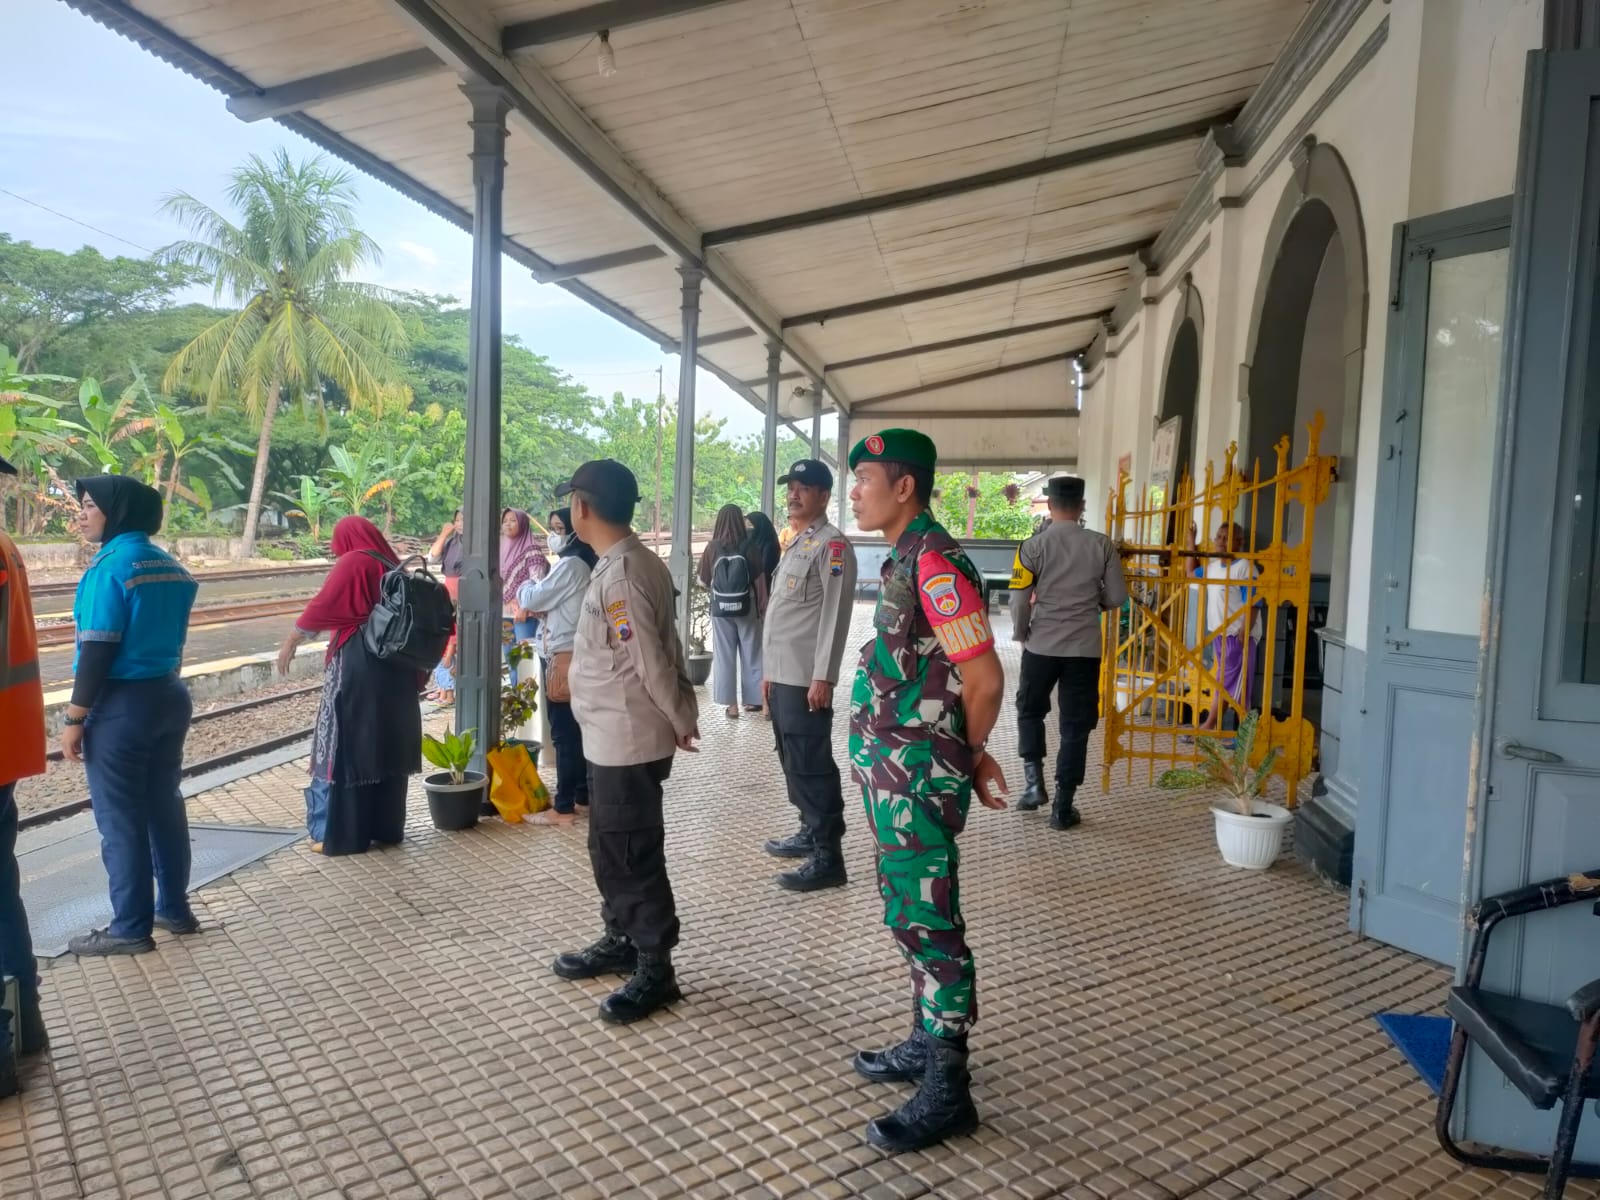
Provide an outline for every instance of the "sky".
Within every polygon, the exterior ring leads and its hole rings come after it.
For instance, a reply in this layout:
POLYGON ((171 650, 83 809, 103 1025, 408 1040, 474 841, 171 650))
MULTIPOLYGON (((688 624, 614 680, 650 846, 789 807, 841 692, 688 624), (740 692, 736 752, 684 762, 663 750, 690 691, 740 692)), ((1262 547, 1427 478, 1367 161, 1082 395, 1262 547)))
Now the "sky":
MULTIPOLYGON (((226 212, 226 175, 253 153, 266 155, 283 145, 298 159, 321 150, 273 122, 246 124, 228 114, 223 96, 69 8, 59 0, 0 0, 6 10, 7 78, 0 95, 0 231, 37 245, 68 252, 88 243, 108 255, 141 256, 177 239, 183 231, 159 212, 164 196, 182 190, 226 212)), ((679 360, 556 286, 535 284, 524 269, 508 261, 503 272, 503 328, 596 394, 655 395, 657 369, 664 366, 667 395, 675 395, 679 360)), ((465 303, 470 283, 470 236, 382 184, 355 172, 361 224, 385 252, 382 263, 365 278, 388 287, 454 296, 465 303)), ((762 414, 714 377, 701 370, 697 376, 697 410, 728 419, 728 434, 760 434, 762 414)), ((824 445, 831 444, 833 417, 824 417, 824 445)))

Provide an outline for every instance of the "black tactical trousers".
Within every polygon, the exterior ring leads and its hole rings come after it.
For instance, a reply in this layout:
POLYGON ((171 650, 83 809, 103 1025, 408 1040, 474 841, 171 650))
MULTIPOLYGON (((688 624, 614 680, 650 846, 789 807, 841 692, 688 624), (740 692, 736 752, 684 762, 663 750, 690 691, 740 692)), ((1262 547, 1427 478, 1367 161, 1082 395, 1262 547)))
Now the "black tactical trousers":
POLYGON ((798 809, 803 825, 813 832, 818 844, 838 846, 845 830, 841 775, 833 754, 832 737, 833 709, 809 710, 806 687, 772 683, 769 699, 779 759, 785 776, 789 801, 798 809))
POLYGON ((1057 657, 1036 654, 1023 650, 1021 676, 1017 697, 1019 736, 1019 757, 1025 761, 1043 761, 1046 751, 1045 719, 1051 711, 1051 691, 1056 691, 1060 740, 1056 769, 1056 786, 1070 798, 1084 780, 1088 739, 1098 722, 1100 670, 1100 657, 1057 657))
POLYGON ((641 952, 665 953, 678 943, 679 926, 664 854, 663 783, 671 773, 671 757, 652 762, 625 766, 588 765, 590 805, 588 845, 594 877, 602 898, 601 914, 608 932, 626 935, 641 952))

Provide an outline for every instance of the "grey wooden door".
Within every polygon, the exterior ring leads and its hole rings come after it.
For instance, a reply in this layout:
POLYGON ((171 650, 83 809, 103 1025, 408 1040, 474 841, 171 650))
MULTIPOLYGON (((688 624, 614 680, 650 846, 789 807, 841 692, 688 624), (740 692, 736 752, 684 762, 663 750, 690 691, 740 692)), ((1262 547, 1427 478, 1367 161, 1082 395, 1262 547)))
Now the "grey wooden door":
POLYGON ((1396 230, 1374 528, 1373 575, 1367 646, 1366 711, 1352 885, 1351 925, 1373 937, 1441 961, 1455 961, 1464 870, 1469 755, 1478 669, 1481 599, 1487 569, 1493 432, 1501 385, 1511 203, 1506 199, 1407 222, 1396 230))
MULTIPOLYGON (((1513 307, 1505 400, 1505 450, 1494 495, 1503 520, 1490 613, 1488 705, 1480 735, 1488 782, 1469 844, 1468 900, 1544 877, 1600 867, 1600 520, 1600 303, 1600 260, 1600 50, 1536 53, 1530 60, 1513 237, 1513 307)), ((1586 904, 1511 922, 1497 935, 1486 981, 1497 989, 1559 1003, 1580 983, 1600 977, 1600 921, 1586 904)), ((1465 1135, 1503 1146, 1549 1150, 1554 1114, 1535 1114, 1485 1060, 1472 1060, 1465 1093, 1465 1135)), ((1590 1119, 1579 1153, 1594 1158, 1600 1144, 1600 1122, 1590 1119)))

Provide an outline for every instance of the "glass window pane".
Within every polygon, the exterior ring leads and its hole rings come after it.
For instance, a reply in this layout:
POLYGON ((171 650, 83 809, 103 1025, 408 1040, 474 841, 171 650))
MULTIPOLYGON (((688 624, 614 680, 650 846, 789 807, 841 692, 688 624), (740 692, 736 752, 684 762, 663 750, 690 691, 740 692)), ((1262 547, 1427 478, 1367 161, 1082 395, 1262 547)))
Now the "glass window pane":
POLYGON ((1591 685, 1600 683, 1600 597, 1597 593, 1600 565, 1600 522, 1596 518, 1597 501, 1600 497, 1600 280, 1597 279, 1590 320, 1589 350, 1581 406, 1577 465, 1571 499, 1574 518, 1570 550, 1562 673, 1564 681, 1591 685))
POLYGON ((1500 385, 1502 328, 1505 310, 1508 249, 1499 249, 1437 261, 1431 265, 1418 455, 1416 494, 1407 623, 1411 629, 1478 637, 1485 574, 1494 428, 1500 385))

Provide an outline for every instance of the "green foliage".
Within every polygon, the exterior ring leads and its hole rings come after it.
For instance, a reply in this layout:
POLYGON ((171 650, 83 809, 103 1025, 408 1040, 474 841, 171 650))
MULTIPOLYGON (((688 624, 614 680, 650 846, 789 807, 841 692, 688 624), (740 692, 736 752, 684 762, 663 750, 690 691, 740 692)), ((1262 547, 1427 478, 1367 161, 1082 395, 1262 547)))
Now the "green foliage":
POLYGON ((464 782, 465 771, 471 760, 475 731, 470 729, 458 735, 447 728, 442 739, 425 734, 422 741, 422 752, 427 761, 450 772, 452 781, 458 784, 464 782))
POLYGON ((298 493, 276 492, 272 494, 296 506, 286 511, 286 517, 303 521, 306 525, 310 536, 320 541, 323 522, 333 507, 335 499, 332 489, 317 482, 312 476, 302 474, 300 478, 300 488, 298 493))
POLYGON ((1202 759, 1197 765, 1169 769, 1158 778, 1157 787, 1178 791, 1201 791, 1217 794, 1233 809, 1243 815, 1251 815, 1253 803, 1262 796, 1281 748, 1276 745, 1267 751, 1258 765, 1252 767, 1251 762, 1260 713, 1253 710, 1244 716, 1234 737, 1231 749, 1220 739, 1203 735, 1197 736, 1196 743, 1202 759))
MULTIPOLYGON (((1002 473, 981 473, 975 478, 978 491, 974 537, 1021 541, 1031 535, 1034 528, 1034 519, 1028 500, 1019 496, 1014 502, 1007 497, 1006 490, 1014 481, 1014 476, 1002 473)), ((959 539, 966 534, 970 502, 967 489, 975 484, 972 474, 941 473, 935 477, 936 494, 933 506, 934 516, 959 539)))

